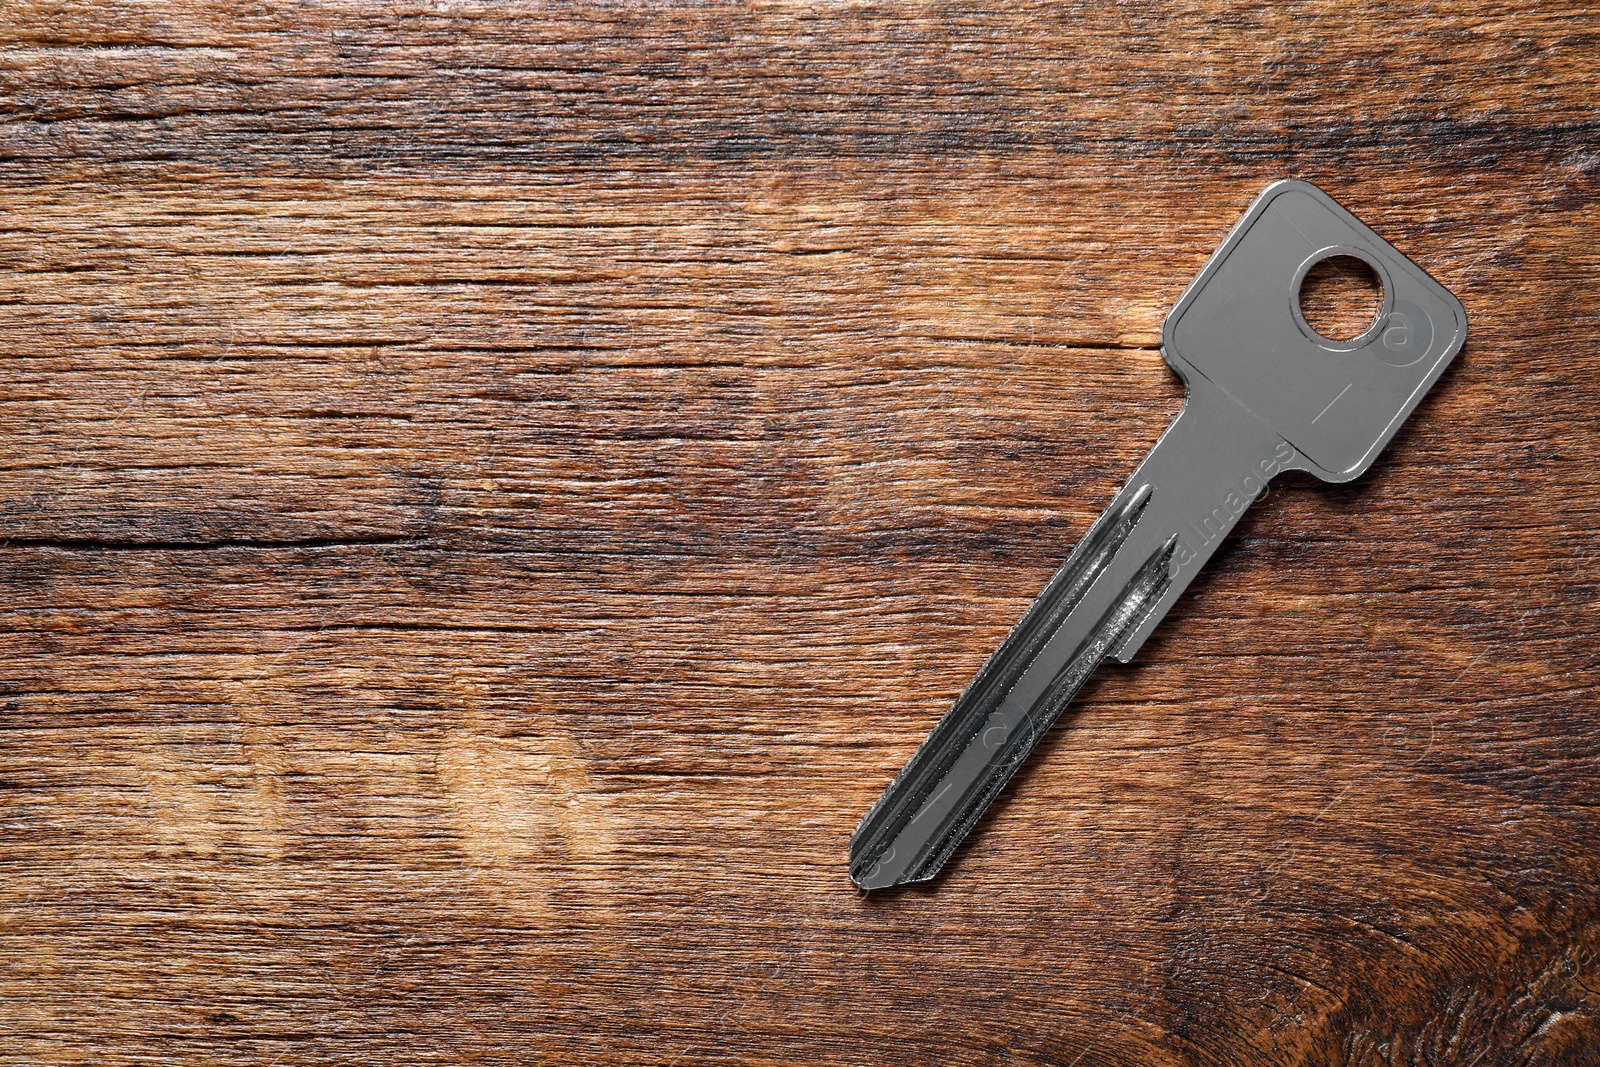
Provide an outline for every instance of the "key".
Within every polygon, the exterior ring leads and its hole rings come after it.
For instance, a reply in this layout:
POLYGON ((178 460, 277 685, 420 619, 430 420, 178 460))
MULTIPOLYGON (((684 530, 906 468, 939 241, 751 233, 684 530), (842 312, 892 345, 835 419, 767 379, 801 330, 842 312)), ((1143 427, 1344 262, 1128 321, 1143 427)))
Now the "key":
POLYGON ((1127 663, 1250 505, 1282 470, 1302 470, 1334 483, 1363 474, 1444 370, 1466 340, 1466 311, 1452 294, 1314 185, 1289 179, 1273 183, 1251 205, 1163 321, 1163 358, 1187 385, 1185 407, 1013 629, 856 828, 850 846, 850 877, 866 890, 928 880, 937 873, 1093 671, 1106 659, 1127 663), (1332 256, 1352 256, 1370 264, 1382 285, 1382 303, 1372 325, 1358 337, 1340 342, 1319 335, 1302 316, 1298 292, 1308 270, 1332 256))

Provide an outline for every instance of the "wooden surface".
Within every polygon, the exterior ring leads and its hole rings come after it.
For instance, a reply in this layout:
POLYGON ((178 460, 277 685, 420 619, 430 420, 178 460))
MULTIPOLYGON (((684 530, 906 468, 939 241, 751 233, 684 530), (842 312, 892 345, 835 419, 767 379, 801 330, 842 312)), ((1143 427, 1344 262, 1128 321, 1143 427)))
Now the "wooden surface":
POLYGON ((779 6, 63 4, 0 2, 0 626, 0 1063, 1492 1065, 1600 1063, 1600 741, 1596 740, 1600 213, 1600 16, 1522 4, 1304 4, 779 6), (1344 487, 1281 477, 1130 668, 1104 668, 933 889, 863 897, 845 876, 849 831, 1170 419, 1182 399, 1156 348, 1161 317, 1256 192, 1282 175, 1317 181, 1462 297, 1472 321, 1468 347, 1367 476, 1344 487))

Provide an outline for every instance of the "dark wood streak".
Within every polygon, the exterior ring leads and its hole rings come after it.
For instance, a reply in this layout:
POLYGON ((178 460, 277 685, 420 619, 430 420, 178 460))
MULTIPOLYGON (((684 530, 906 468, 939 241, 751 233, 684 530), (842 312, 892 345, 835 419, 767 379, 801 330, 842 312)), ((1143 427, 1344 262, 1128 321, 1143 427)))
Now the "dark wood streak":
POLYGON ((0 13, 0 628, 0 1063, 395 1063, 1574 1064, 1600 1062, 1597 529, 1600 19, 1578 6, 1273 4, 610 8, 602 5, 71 5, 17 1, 0 13), (1462 297, 1472 319, 1468 348, 1365 478, 1343 487, 1281 477, 1131 666, 1097 675, 935 887, 863 899, 844 872, 849 831, 1178 409, 1182 393, 1156 351, 1161 317, 1260 187, 1284 175, 1317 181, 1462 297))

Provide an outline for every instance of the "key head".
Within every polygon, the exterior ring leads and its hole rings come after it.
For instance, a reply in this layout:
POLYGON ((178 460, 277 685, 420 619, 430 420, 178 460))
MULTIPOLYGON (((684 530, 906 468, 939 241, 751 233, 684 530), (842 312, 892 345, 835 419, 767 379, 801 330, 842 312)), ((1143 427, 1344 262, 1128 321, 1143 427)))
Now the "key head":
POLYGON ((1463 345, 1467 331, 1465 309, 1451 293, 1313 184, 1287 179, 1270 185, 1255 201, 1168 314, 1162 332, 1163 356, 1186 381, 1197 373, 1220 387, 1293 445, 1313 472, 1327 481, 1346 481, 1363 473, 1463 345), (1351 255, 1370 264, 1383 286, 1383 304, 1372 326, 1360 336, 1345 342, 1322 337, 1304 320, 1299 301, 1300 284, 1312 266, 1335 255, 1351 255))

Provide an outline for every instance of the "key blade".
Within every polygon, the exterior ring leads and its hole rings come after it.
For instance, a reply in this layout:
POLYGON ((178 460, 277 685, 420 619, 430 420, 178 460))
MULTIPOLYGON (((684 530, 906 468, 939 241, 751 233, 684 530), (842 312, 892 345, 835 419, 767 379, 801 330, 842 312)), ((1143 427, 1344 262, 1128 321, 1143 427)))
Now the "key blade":
POLYGON ((924 881, 938 872, 1107 653, 1160 602, 1172 580, 1171 563, 1178 539, 1173 536, 1152 552, 1092 625, 1084 626, 1082 613, 1073 615, 1096 580, 1112 565, 1152 497, 1146 486, 1101 519, 897 777, 858 825, 850 845, 851 879, 865 891, 924 881), (1058 649, 1069 646, 1072 652, 1062 659, 1058 649))
POLYGON ((1184 407, 1066 563, 856 829, 851 845, 851 878, 863 888, 879 888, 929 879, 939 870, 1093 670, 1106 658, 1126 661, 1208 560, 1273 475, 1293 464, 1294 448, 1207 380, 1192 379, 1184 407))
POLYGON ((925 740, 909 762, 861 820, 852 836, 850 869, 854 880, 864 888, 883 888, 894 881, 868 886, 862 879, 869 870, 875 884, 887 872, 882 863, 891 850, 904 862, 911 854, 904 846, 895 852, 896 838, 943 782, 943 776, 980 727, 1029 667, 1064 620, 1079 606, 1091 585, 1111 564, 1150 502, 1151 490, 1143 488, 1115 504, 1102 515, 925 740))

